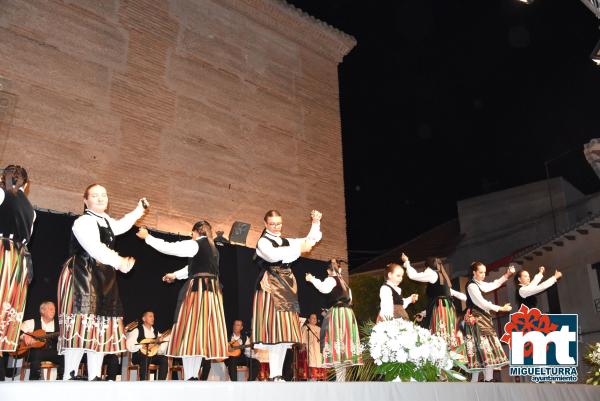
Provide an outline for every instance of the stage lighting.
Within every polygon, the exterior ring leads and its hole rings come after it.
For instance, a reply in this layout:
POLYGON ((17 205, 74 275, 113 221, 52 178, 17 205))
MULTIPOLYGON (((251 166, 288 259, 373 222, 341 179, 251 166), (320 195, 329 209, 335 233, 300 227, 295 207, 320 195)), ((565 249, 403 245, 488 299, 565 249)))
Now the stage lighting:
POLYGON ((535 1, 533 0, 517 0, 520 2, 527 4, 531 4, 535 1))
POLYGON ((235 221, 232 226, 229 235, 229 241, 233 244, 246 245, 246 240, 251 224, 238 221, 235 221))
POLYGON ((600 65, 600 41, 598 41, 598 42, 594 48, 594 49, 591 55, 590 56, 591 59, 596 65, 600 65))

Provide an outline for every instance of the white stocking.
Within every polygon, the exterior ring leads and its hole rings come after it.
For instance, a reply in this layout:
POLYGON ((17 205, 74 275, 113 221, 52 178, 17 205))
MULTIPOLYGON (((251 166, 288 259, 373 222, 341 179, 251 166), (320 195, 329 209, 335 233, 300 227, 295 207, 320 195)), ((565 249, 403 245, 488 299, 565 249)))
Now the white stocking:
POLYGON ((89 351, 86 352, 87 358, 87 362, 88 380, 90 381, 95 379, 96 377, 101 378, 102 365, 104 356, 104 353, 89 351))
POLYGON ((63 380, 69 380, 71 377, 71 372, 74 372, 75 377, 78 374, 79 366, 84 353, 84 349, 68 349, 63 351, 64 359, 64 371, 63 380))

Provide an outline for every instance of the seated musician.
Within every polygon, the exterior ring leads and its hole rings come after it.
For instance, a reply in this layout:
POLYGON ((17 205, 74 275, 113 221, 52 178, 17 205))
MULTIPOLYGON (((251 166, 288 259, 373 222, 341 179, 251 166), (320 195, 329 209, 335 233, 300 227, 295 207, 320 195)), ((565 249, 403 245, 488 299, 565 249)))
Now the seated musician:
MULTIPOLYGON (((237 381, 237 366, 247 366, 249 370, 249 381, 254 381, 258 375, 260 370, 260 364, 258 360, 253 357, 251 347, 247 347, 240 350, 241 352, 239 356, 231 356, 225 360, 229 373, 231 381, 237 381)), ((233 324, 232 333, 230 340, 230 345, 233 341, 233 346, 250 345, 250 341, 247 335, 242 333, 243 323, 241 320, 235 320, 233 324)), ((230 353, 232 350, 230 347, 230 353)))
POLYGON ((140 380, 147 380, 146 376, 149 364, 154 364, 159 366, 158 373, 158 380, 165 380, 168 372, 168 360, 165 354, 167 344, 166 339, 162 340, 166 342, 157 345, 159 348, 157 354, 149 357, 145 355, 145 350, 152 349, 140 344, 146 339, 159 339, 160 333, 153 327, 154 323, 154 313, 151 311, 147 311, 142 314, 142 325, 127 333, 126 345, 128 350, 132 353, 132 363, 140 365, 140 380))
MULTIPOLYGON (((30 371, 29 380, 40 380, 41 374, 41 362, 48 361, 58 365, 57 372, 57 379, 62 381, 64 366, 64 357, 57 352, 57 336, 46 338, 45 345, 41 348, 30 348, 28 356, 24 359, 30 363, 30 371)), ((27 334, 35 331, 41 329, 47 333, 56 333, 58 330, 58 323, 56 315, 56 309, 54 303, 50 301, 45 301, 39 307, 40 317, 24 321, 21 326, 21 333, 20 341, 29 347, 39 340, 27 334)))

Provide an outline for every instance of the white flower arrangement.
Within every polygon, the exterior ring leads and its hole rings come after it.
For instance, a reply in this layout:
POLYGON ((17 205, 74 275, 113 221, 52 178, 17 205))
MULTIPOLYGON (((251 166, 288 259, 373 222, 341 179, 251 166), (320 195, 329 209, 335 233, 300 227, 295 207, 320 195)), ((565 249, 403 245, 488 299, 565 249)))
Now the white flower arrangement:
POLYGON ((458 363, 459 355, 448 351, 447 343, 443 338, 433 334, 428 330, 418 326, 411 322, 401 319, 395 319, 379 322, 373 327, 368 344, 369 353, 387 379, 410 379, 414 376, 420 381, 428 381, 439 378, 440 372, 444 371, 455 380, 464 380, 463 376, 449 371, 458 363))
POLYGON ((591 365, 592 369, 588 373, 588 377, 586 383, 594 385, 600 385, 600 343, 596 343, 589 345, 587 354, 583 358, 591 365))

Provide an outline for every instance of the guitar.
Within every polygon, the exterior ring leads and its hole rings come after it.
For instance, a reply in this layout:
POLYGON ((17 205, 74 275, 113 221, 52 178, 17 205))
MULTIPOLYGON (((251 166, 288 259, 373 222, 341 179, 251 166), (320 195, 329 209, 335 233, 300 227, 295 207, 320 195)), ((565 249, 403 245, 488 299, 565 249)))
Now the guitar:
POLYGON ((47 344, 47 340, 50 339, 55 338, 59 336, 59 332, 46 333, 44 329, 39 329, 29 333, 22 333, 31 337, 36 340, 28 346, 23 339, 21 339, 17 348, 14 352, 8 354, 15 357, 20 357, 24 354, 30 349, 35 348, 44 348, 47 344))
POLYGON ((241 355, 242 349, 254 347, 254 343, 245 344, 241 344, 239 340, 234 340, 228 343, 228 349, 227 353, 229 357, 238 357, 241 355))
POLYGON ((164 339, 171 334, 171 329, 169 329, 163 333, 157 338, 153 339, 149 338, 144 339, 138 343, 143 345, 140 350, 141 353, 149 357, 156 355, 160 349, 160 345, 165 342, 164 339))

